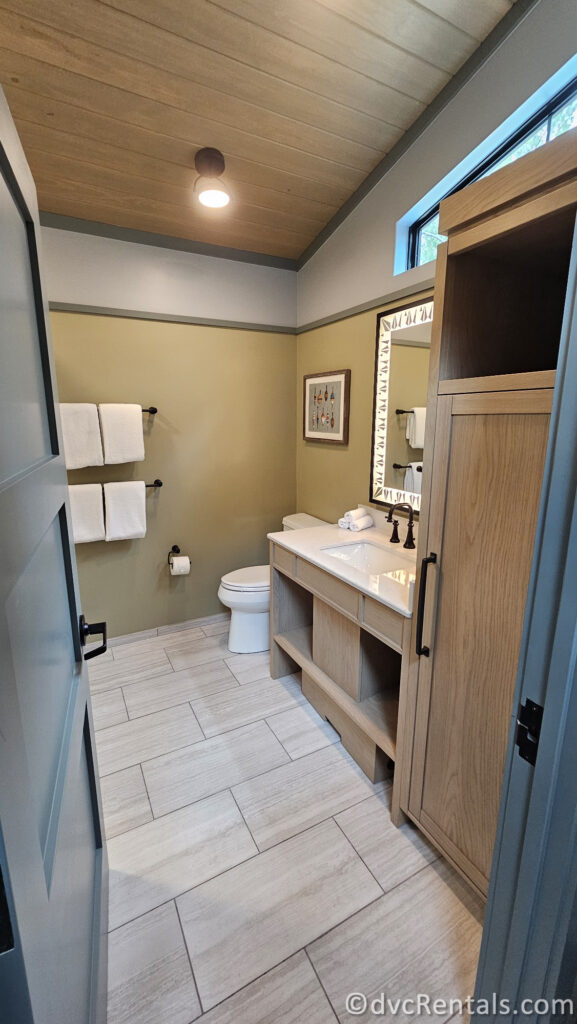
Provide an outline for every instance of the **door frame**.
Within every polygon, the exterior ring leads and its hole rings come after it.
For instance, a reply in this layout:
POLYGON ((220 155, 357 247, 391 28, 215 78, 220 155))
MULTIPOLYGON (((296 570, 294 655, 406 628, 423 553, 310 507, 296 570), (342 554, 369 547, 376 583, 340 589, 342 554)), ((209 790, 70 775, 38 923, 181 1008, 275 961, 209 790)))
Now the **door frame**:
MULTIPOLYGON (((522 999, 552 999, 565 993, 569 998, 575 983, 576 961, 574 951, 569 971, 565 951, 577 941, 577 922, 573 913, 577 897, 577 637, 577 387, 577 228, 574 237, 544 480, 510 733, 504 782, 475 994, 478 999, 491 999, 494 992, 519 1009, 522 999), (534 768, 519 757, 515 745, 516 709, 527 697, 545 706, 537 760, 534 768)), ((549 1020, 548 1016, 531 1013, 520 1019, 533 1022, 549 1020)), ((499 1015, 500 1022, 519 1020, 519 1015, 499 1015)))

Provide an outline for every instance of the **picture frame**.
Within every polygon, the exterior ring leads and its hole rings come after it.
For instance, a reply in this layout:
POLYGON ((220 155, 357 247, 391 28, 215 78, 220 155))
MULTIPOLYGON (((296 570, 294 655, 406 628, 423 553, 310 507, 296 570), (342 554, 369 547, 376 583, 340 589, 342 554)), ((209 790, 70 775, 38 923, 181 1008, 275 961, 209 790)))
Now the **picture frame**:
POLYGON ((303 437, 305 441, 336 445, 347 445, 349 436, 350 391, 351 369, 343 369, 304 375, 303 382, 303 437))

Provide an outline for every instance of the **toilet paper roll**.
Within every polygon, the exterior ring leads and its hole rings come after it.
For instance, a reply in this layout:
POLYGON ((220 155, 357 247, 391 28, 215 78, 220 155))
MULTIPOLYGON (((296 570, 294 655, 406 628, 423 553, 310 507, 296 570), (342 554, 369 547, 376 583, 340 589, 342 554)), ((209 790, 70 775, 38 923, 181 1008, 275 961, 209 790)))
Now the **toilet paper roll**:
POLYGON ((170 567, 171 575, 185 575, 190 573, 190 560, 188 556, 181 555, 179 556, 173 556, 171 560, 170 567))

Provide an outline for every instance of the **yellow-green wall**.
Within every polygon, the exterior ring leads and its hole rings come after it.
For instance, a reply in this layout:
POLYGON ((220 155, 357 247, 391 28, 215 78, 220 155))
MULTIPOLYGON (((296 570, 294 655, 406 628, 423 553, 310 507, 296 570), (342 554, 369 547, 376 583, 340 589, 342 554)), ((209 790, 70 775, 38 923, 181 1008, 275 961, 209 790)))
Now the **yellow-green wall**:
MULTIPOLYGON (((343 512, 362 503, 369 503, 375 347, 377 314, 383 310, 404 307, 402 300, 309 331, 298 336, 297 355, 297 445, 296 449, 297 505, 298 509, 335 523, 343 512), (305 374, 351 368, 351 386, 349 444, 342 447, 303 440, 302 420, 303 378, 305 374)), ((411 297, 407 302, 430 295, 430 291, 411 297)))
POLYGON ((60 400, 66 402, 130 402, 159 407, 154 419, 144 416, 146 462, 80 470, 68 474, 71 482, 161 478, 165 486, 147 496, 148 530, 144 540, 78 545, 76 549, 83 609, 88 620, 107 619, 112 636, 213 614, 223 610, 216 596, 221 574, 239 567, 268 561, 267 531, 280 529, 282 516, 295 510, 295 402, 296 337, 282 334, 56 312, 51 319, 60 400), (167 553, 174 542, 192 559, 191 576, 170 577, 167 567, 167 553))

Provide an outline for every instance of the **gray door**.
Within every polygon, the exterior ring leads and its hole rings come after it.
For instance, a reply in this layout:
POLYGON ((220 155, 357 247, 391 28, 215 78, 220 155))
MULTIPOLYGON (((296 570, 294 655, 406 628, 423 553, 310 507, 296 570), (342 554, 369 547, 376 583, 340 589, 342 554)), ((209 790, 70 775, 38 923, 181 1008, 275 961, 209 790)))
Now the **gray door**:
POLYGON ((100 936, 103 930, 103 855, 86 672, 79 637, 79 609, 74 557, 70 542, 66 479, 55 412, 52 362, 40 285, 38 258, 38 224, 34 188, 3 97, 0 93, 0 482, 0 1019, 7 1024, 88 1024, 100 1014, 100 936))

